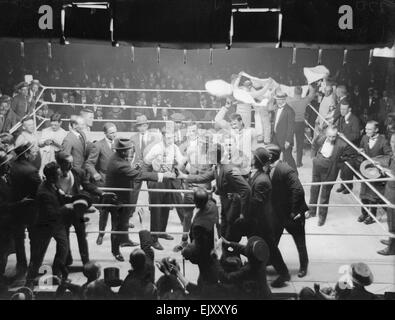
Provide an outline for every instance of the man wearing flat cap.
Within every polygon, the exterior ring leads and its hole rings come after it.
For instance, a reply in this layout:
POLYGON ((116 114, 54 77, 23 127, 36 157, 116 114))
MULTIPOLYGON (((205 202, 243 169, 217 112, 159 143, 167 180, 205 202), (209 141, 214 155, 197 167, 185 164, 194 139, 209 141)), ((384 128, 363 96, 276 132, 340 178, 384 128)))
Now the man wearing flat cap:
MULTIPOLYGON (((41 179, 39 175, 38 168, 33 165, 32 161, 34 160, 35 156, 32 150, 34 145, 28 143, 19 146, 15 149, 16 159, 11 166, 10 177, 13 201, 20 201, 26 198, 35 199, 38 188, 41 182, 41 179)), ((37 214, 37 208, 35 202, 17 206, 14 210, 12 227, 14 236, 17 264, 17 272, 18 276, 23 276, 27 270, 27 261, 25 249, 25 230, 28 229, 31 242, 32 240, 32 233, 37 214)))
MULTIPOLYGON (((131 166, 130 160, 134 155, 135 152, 133 143, 128 139, 116 139, 114 145, 115 152, 110 159, 107 170, 105 186, 109 188, 130 188, 131 184, 136 181, 146 180, 147 181, 156 181, 161 182, 165 178, 175 178, 175 175, 167 171, 162 173, 151 172, 147 172, 138 167, 131 166)), ((122 231, 127 232, 129 228, 129 220, 130 212, 129 208, 123 207, 111 208, 111 213, 112 231, 122 231)), ((129 246, 136 246, 137 244, 131 241, 127 234, 117 235, 111 234, 111 247, 114 257, 119 261, 125 261, 120 251, 120 247, 129 246)), ((115 192, 118 199, 118 204, 130 204, 130 199, 129 192, 115 192)))
POLYGON ((16 113, 19 118, 20 119, 29 114, 33 111, 33 107, 32 109, 30 102, 29 104, 29 84, 26 82, 21 82, 15 87, 15 91, 18 91, 17 95, 12 98, 11 107, 12 110, 16 113))
POLYGON ((282 151, 283 156, 283 160, 290 165, 293 169, 297 170, 296 164, 292 154, 292 150, 294 143, 295 121, 295 111, 286 103, 287 94, 283 92, 278 90, 275 95, 275 99, 277 103, 274 120, 272 142, 275 144, 279 145, 282 151))
POLYGON ((11 105, 11 99, 12 98, 7 95, 3 95, 0 99, 0 133, 10 132, 8 131, 15 126, 18 122, 20 120, 17 114, 12 110, 11 105))

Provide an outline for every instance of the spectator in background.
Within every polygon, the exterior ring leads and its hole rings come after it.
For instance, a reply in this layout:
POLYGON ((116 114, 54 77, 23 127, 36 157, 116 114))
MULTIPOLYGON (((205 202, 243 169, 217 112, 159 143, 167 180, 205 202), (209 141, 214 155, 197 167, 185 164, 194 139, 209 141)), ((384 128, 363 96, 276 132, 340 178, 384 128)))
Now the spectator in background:
POLYGON ((281 92, 277 92, 275 98, 277 104, 277 108, 275 114, 274 121, 272 142, 280 147, 283 155, 283 160, 290 165, 293 169, 297 170, 296 164, 292 154, 292 150, 294 142, 295 122, 295 113, 292 108, 288 105, 286 101, 287 95, 281 92))
POLYGON ((26 82, 20 82, 15 88, 15 89, 18 93, 12 99, 11 105, 11 109, 16 113, 19 119, 18 120, 31 113, 32 111, 31 105, 29 103, 29 97, 28 99, 29 90, 28 92, 29 84, 26 82))
POLYGON ((107 109, 105 113, 105 118, 111 121, 113 120, 117 125, 118 131, 120 132, 124 132, 128 131, 128 127, 129 127, 127 123, 121 121, 125 119, 125 114, 123 109, 119 107, 119 99, 116 97, 114 97, 111 103, 114 107, 110 108, 105 108, 107 109))
POLYGON ((315 133, 314 138, 320 134, 321 134, 324 129, 325 129, 327 125, 325 121, 322 119, 326 119, 328 122, 332 120, 331 117, 330 110, 336 105, 333 93, 333 87, 328 85, 327 85, 324 90, 324 96, 320 104, 319 111, 320 116, 317 117, 316 122, 315 133))
POLYGON ((354 88, 354 89, 350 97, 350 105, 352 106, 354 114, 356 115, 360 115, 362 113, 364 105, 364 98, 361 94, 359 85, 355 85, 354 88))
POLYGON ((381 128, 385 128, 388 123, 388 115, 391 113, 395 112, 395 104, 392 98, 389 97, 388 94, 387 90, 384 90, 381 98, 379 104, 378 120, 381 128))
POLYGON ((305 132, 305 116, 306 110, 308 106, 315 97, 316 90, 311 86, 309 88, 309 93, 307 97, 302 98, 302 94, 303 90, 300 86, 296 86, 294 90, 294 97, 288 97, 286 101, 289 106, 294 110, 295 114, 295 130, 296 148, 297 156, 296 167, 303 167, 302 161, 304 144, 305 132))
POLYGON ((35 132, 35 126, 34 121, 32 117, 30 117, 22 119, 22 131, 15 141, 15 147, 17 147, 29 143, 33 145, 33 147, 32 151, 35 155, 35 159, 34 157, 33 163, 37 169, 41 169, 41 155, 39 151, 39 143, 37 135, 35 132))
POLYGON ((8 132, 18 123, 19 119, 18 115, 15 113, 11 107, 11 97, 7 96, 8 95, 4 95, 0 97, 0 133, 8 132))
POLYGON ((73 158, 73 167, 82 168, 83 165, 86 159, 87 153, 87 141, 85 133, 83 132, 85 125, 84 119, 80 116, 74 116, 70 118, 70 128, 69 132, 64 139, 62 145, 64 153, 70 154, 73 158))
MULTIPOLYGON (((372 120, 366 124, 365 129, 366 134, 362 137, 360 145, 361 150, 359 151, 363 152, 371 158, 387 157, 391 157, 391 149, 385 136, 379 134, 379 122, 372 120)), ((378 204, 382 203, 381 198, 368 186, 364 183, 361 184, 360 197, 362 203, 367 204, 378 204)), ((358 222, 363 222, 366 224, 370 224, 375 223, 375 220, 365 212, 364 208, 361 208, 361 214, 358 219, 358 222)), ((385 183, 379 182, 372 182, 371 185, 375 187, 380 193, 384 193, 385 183)), ((369 208, 370 212, 376 217, 377 208, 369 208)))
MULTIPOLYGON (((340 113, 341 115, 338 121, 338 127, 339 133, 342 133, 349 140, 355 145, 359 145, 360 135, 360 126, 358 117, 352 113, 352 109, 347 99, 343 99, 340 105, 340 113)), ((353 174, 351 170, 347 165, 343 163, 341 169, 340 176, 342 180, 353 180, 353 174)), ((340 188, 335 191, 339 193, 341 192, 345 194, 349 193, 348 189, 342 184, 340 188)), ((350 155, 357 156, 356 150, 352 149, 352 152, 350 149, 350 155)), ((354 184, 350 183, 346 185, 352 190, 354 184)), ((353 159, 349 159, 349 163, 353 166, 353 159)))
POLYGON ((41 155, 41 172, 45 165, 50 162, 55 161, 55 153, 61 150, 63 141, 67 134, 67 133, 61 126, 62 122, 61 119, 61 115, 58 113, 56 113, 51 116, 50 121, 50 126, 47 128, 42 130, 41 135, 39 142, 40 151, 41 155))
POLYGON ((80 115, 84 120, 86 133, 90 132, 92 128, 94 120, 94 111, 91 111, 93 110, 89 108, 85 108, 81 110, 80 115))
MULTIPOLYGON (((337 134, 338 130, 333 127, 328 127, 324 135, 318 137, 313 141, 312 148, 313 163, 312 178, 312 182, 322 182, 335 181, 338 175, 340 164, 346 159, 348 146, 337 134)), ((315 185, 311 187, 310 198, 310 204, 313 205, 320 203, 321 204, 329 204, 330 195, 333 185, 315 185), (320 201, 318 203, 318 197, 321 189, 320 201)), ((319 217, 318 226, 323 226, 326 220, 328 209, 328 207, 319 207, 318 210, 319 217)), ((310 206, 309 211, 305 218, 316 217, 317 207, 313 206, 310 206)))
POLYGON ((378 118, 377 116, 379 111, 379 98, 376 93, 376 96, 375 93, 375 89, 371 88, 369 88, 368 91, 368 99, 367 104, 364 108, 367 113, 368 117, 368 120, 374 120, 378 118))

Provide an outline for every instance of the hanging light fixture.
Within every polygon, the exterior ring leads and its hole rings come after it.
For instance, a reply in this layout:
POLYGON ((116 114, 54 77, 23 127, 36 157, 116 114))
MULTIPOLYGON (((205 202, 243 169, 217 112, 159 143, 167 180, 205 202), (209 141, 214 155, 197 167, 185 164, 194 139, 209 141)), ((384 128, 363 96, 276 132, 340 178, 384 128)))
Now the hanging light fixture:
POLYGON ((52 46, 51 42, 48 42, 47 46, 48 52, 48 58, 52 59, 52 46))
POLYGON ((295 47, 293 47, 292 62, 292 64, 296 64, 296 60, 297 48, 295 47))
POLYGON ((135 60, 135 54, 134 47, 132 44, 131 49, 131 60, 133 64, 135 60))
POLYGON ((345 65, 347 63, 348 51, 347 49, 344 50, 343 61, 343 65, 345 65))
POLYGON ((158 44, 157 49, 157 63, 160 64, 160 47, 158 44))
POLYGON ((23 39, 20 43, 20 51, 21 57, 25 57, 25 50, 24 52, 25 46, 24 47, 24 43, 23 39))
POLYGON ((210 65, 214 64, 213 63, 213 49, 214 48, 210 47, 209 62, 210 65))
POLYGON ((374 51, 375 50, 371 49, 369 54, 369 58, 368 65, 371 65, 373 60, 373 55, 374 51))
POLYGON ((183 51, 183 63, 186 64, 187 62, 187 51, 185 48, 183 51))
POLYGON ((318 65, 322 64, 322 57, 323 49, 320 48, 318 51, 318 58, 317 63, 318 65))

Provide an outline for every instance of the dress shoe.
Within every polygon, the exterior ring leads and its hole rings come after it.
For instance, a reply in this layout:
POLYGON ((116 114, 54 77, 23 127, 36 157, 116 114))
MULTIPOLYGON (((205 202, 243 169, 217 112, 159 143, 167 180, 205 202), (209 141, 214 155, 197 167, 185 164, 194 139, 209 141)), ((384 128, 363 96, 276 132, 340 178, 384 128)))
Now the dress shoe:
POLYGON ((137 243, 133 241, 130 240, 130 241, 122 243, 120 245, 121 248, 126 247, 132 247, 139 246, 139 243, 137 243))
POLYGON ((286 275, 281 275, 272 282, 271 285, 274 288, 281 288, 287 286, 286 282, 290 280, 290 275, 288 274, 286 275))
POLYGON ((163 246, 157 241, 153 243, 152 246, 154 249, 159 250, 164 250, 163 246))
POLYGON ((369 216, 369 217, 366 218, 364 222, 367 226, 368 225, 372 224, 376 222, 373 218, 369 216))
POLYGON ((383 243, 381 244, 388 246, 390 245, 390 240, 384 239, 379 241, 381 242, 379 243, 383 243))
POLYGON ((337 189, 336 191, 337 193, 341 193, 345 190, 347 189, 342 185, 342 186, 337 189))
POLYGON ((395 250, 390 250, 390 247, 389 246, 381 250, 377 251, 378 254, 386 256, 395 255, 395 250))
POLYGON ((296 275, 300 278, 302 278, 306 276, 307 274, 307 267, 303 268, 300 268, 298 274, 296 275))
POLYGON ((360 222, 360 223, 365 221, 367 219, 368 215, 364 214, 361 214, 358 218, 358 222, 360 222))
POLYGON ((98 245, 102 245, 103 241, 103 235, 99 235, 96 241, 97 246, 98 245))
POLYGON ((123 254, 118 253, 120 254, 114 254, 114 256, 117 261, 124 262, 125 261, 123 256, 121 255, 123 254))
POLYGON ((135 228, 135 225, 133 223, 129 223, 129 228, 131 229, 135 228))
POLYGON ((176 246, 173 250, 173 252, 177 252, 175 253, 182 251, 188 244, 188 242, 186 241, 182 241, 181 243, 176 246))
POLYGON ((173 238, 172 236, 168 234, 164 234, 162 235, 158 235, 158 238, 161 238, 167 240, 174 240, 174 236, 173 238))

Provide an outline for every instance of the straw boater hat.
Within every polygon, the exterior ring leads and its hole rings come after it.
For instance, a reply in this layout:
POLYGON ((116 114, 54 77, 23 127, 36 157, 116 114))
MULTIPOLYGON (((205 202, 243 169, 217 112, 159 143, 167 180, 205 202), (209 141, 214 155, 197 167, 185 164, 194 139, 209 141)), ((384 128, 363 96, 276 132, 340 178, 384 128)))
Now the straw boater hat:
MULTIPOLYGON (((363 176, 368 179, 377 179, 381 177, 382 175, 381 171, 370 161, 366 160, 361 163, 360 167, 360 171, 363 176)), ((377 157, 373 158, 374 161, 380 163, 378 164, 384 167, 388 167, 389 165, 389 161, 390 157, 384 157, 380 156, 382 157, 377 157)))
POLYGON ((275 99, 278 100, 283 100, 287 98, 288 97, 287 94, 281 91, 277 91, 279 92, 276 92, 275 99))
POLYGON ((74 196, 73 196, 72 200, 73 206, 78 206, 76 205, 85 206, 87 210, 89 208, 92 206, 92 201, 91 199, 88 195, 84 194, 78 194, 74 196))
POLYGON ((136 126, 143 125, 148 123, 148 120, 146 116, 144 115, 139 115, 141 116, 137 116, 136 119, 136 126))
POLYGON ((29 85, 29 83, 25 82, 21 82, 15 86, 15 90, 17 91, 25 87, 28 87, 29 85))

